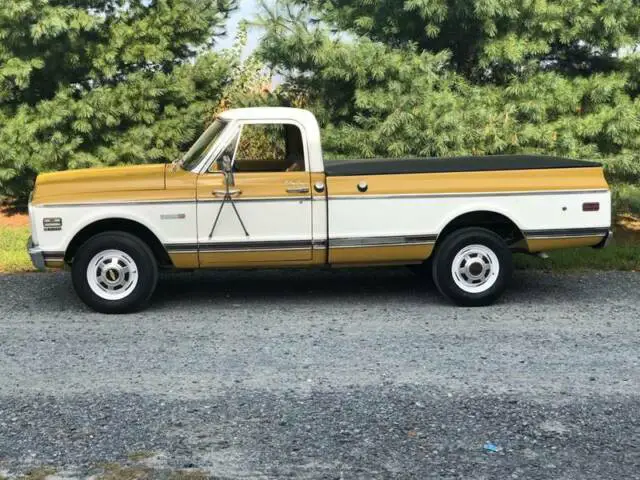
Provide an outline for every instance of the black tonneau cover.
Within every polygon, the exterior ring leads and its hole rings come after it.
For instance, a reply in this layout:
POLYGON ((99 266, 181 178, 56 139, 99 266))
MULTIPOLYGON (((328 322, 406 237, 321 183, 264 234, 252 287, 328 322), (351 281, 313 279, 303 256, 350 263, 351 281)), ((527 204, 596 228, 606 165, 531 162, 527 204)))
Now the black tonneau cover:
POLYGON ((327 176, 347 176, 370 175, 425 173, 464 172, 544 169, 597 167, 601 165, 593 162, 556 157, 536 155, 497 155, 495 156, 473 156, 442 158, 379 159, 357 160, 331 160, 325 161, 325 172, 327 176))

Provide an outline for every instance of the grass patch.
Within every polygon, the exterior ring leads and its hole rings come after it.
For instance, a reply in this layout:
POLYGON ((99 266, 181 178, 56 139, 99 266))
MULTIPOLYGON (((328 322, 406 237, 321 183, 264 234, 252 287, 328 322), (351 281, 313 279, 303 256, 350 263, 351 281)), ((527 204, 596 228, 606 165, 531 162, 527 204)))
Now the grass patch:
POLYGON ((136 462, 151 458, 155 456, 155 453, 150 451, 137 451, 139 452, 134 452, 129 454, 128 457, 129 460, 136 462))
POLYGON ((169 475, 169 480, 206 480, 212 478, 209 474, 205 472, 197 470, 181 470, 173 472, 169 475))
POLYGON ((114 463, 112 464, 105 464, 101 466, 103 471, 101 474, 95 475, 91 476, 100 480, 150 480, 154 478, 154 470, 147 467, 128 467, 114 463))
POLYGON ((29 471, 23 476, 21 478, 25 480, 43 480, 47 477, 56 473, 56 469, 49 467, 40 467, 29 471))
POLYGON ((156 469, 150 467, 140 466, 125 466, 115 463, 107 463, 99 466, 100 473, 92 475, 92 478, 99 480, 200 480, 210 479, 211 475, 204 471, 192 469, 178 470, 156 469))
POLYGON ((597 250, 590 248, 582 248, 562 250, 549 252, 549 259, 542 259, 531 255, 519 254, 514 256, 515 269, 532 269, 558 271, 577 270, 611 270, 640 271, 640 243, 615 244, 615 239, 613 244, 603 250, 597 250))
POLYGON ((26 249, 28 238, 30 234, 29 227, 3 227, 0 227, 0 272, 4 273, 28 271, 34 270, 26 249))
POLYGON ((640 212, 640 185, 634 184, 616 184, 611 185, 612 195, 612 201, 614 206, 614 210, 618 212, 626 212, 638 215, 640 212))

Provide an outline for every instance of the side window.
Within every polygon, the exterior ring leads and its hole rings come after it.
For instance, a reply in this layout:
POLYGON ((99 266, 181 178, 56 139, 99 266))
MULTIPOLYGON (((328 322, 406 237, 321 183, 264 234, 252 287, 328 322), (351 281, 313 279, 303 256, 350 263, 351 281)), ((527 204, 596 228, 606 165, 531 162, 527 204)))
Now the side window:
POLYGON ((304 150, 301 131, 297 126, 286 124, 245 124, 242 128, 239 141, 235 139, 225 150, 221 158, 228 154, 232 159, 235 151, 234 168, 237 172, 272 172, 305 171, 304 150))

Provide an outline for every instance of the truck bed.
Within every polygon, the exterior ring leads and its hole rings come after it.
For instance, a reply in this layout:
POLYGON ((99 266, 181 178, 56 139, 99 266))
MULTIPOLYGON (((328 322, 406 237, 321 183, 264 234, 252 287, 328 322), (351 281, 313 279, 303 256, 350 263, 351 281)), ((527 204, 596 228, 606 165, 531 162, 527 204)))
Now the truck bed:
POLYGON ((530 170, 564 168, 579 168, 600 167, 599 163, 587 161, 540 155, 498 155, 494 156, 469 156, 442 158, 373 159, 339 160, 325 160, 325 172, 327 176, 348 176, 371 175, 404 174, 488 171, 523 170, 530 170))

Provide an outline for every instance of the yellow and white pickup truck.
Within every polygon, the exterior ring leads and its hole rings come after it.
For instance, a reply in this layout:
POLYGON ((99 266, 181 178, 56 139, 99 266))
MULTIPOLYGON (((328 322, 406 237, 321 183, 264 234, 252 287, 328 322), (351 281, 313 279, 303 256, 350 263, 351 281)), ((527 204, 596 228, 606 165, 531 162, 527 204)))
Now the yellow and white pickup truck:
POLYGON ((34 265, 40 269, 69 267, 76 292, 85 303, 100 312, 119 313, 138 310, 148 303, 156 287, 159 269, 320 267, 333 266, 413 265, 432 276, 443 295, 461 306, 482 306, 494 302, 507 287, 512 273, 512 252, 540 253, 555 249, 584 246, 604 247, 611 236, 611 196, 600 164, 538 155, 412 159, 324 161, 319 126, 310 111, 286 108, 233 109, 220 115, 182 159, 171 164, 101 168, 41 174, 37 179, 29 207, 32 235, 28 248, 34 265))

